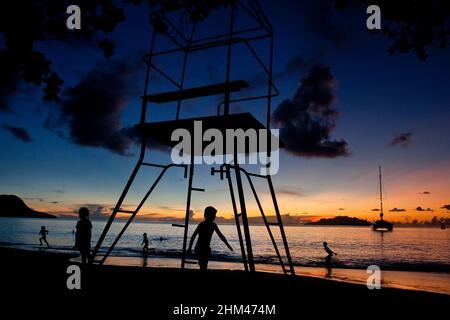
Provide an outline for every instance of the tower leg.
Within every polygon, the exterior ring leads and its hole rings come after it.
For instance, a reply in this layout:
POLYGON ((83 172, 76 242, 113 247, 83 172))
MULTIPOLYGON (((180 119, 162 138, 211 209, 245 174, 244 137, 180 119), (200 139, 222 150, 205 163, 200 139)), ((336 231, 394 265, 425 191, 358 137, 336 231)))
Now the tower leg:
POLYGON ((284 247, 285 249, 286 255, 291 273, 291 275, 295 275, 295 272, 287 240, 284 229, 283 224, 279 210, 279 209, 274 189, 270 175, 268 175, 267 178, 270 191, 275 210, 276 215, 278 224, 280 229, 280 233, 282 238, 284 247))
MULTIPOLYGON (((114 220, 116 215, 120 209, 121 206, 138 172, 142 163, 143 153, 142 151, 141 156, 136 165, 123 191, 116 205, 105 226, 102 232, 92 253, 91 258, 91 263, 96 256, 109 230, 114 220)), ((104 261, 102 259, 102 264, 104 261)))
POLYGON ((231 199, 235 220, 241 251, 242 259, 244 266, 245 271, 248 271, 248 267, 245 249, 242 234, 240 225, 239 221, 239 217, 236 204, 236 200, 234 195, 233 184, 231 176, 230 167, 228 164, 226 167, 226 175, 228 182, 231 199))
POLYGON ((252 248, 250 233, 248 221, 245 201, 245 197, 242 184, 241 174, 239 166, 237 162, 237 158, 235 155, 235 161, 236 163, 234 167, 236 177, 236 181, 238 192, 241 211, 243 228, 244 230, 245 239, 247 251, 248 266, 250 272, 254 272, 255 270, 252 248))
POLYGON ((192 154, 191 161, 191 162, 189 166, 189 175, 188 186, 187 195, 186 210, 184 226, 183 244, 182 253, 181 269, 184 269, 185 265, 186 255, 187 240, 188 234, 188 228, 190 217, 191 196, 192 192, 192 187, 194 171, 194 157, 192 154))

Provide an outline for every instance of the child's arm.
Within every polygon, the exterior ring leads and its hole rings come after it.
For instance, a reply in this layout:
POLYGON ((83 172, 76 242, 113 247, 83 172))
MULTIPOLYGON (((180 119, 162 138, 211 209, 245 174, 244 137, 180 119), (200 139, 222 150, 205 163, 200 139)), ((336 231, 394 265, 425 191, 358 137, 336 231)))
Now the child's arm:
POLYGON ((233 248, 229 244, 227 240, 223 234, 221 232, 217 226, 216 224, 215 226, 215 230, 220 239, 224 242, 231 251, 233 251, 233 248))
POLYGON ((190 254, 192 247, 193 242, 198 234, 199 230, 198 231, 199 227, 198 225, 194 232, 192 236, 191 237, 189 244, 188 251, 187 249, 188 254, 190 254))

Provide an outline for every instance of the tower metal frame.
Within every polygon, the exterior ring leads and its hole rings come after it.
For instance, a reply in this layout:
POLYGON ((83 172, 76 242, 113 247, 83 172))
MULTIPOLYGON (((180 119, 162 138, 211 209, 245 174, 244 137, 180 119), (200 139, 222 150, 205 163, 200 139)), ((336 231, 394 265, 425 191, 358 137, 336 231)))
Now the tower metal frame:
MULTIPOLYGON (((180 120, 181 102, 190 90, 185 88, 186 70, 190 52, 220 47, 226 47, 227 53, 225 82, 221 85, 231 86, 232 47, 238 45, 245 45, 267 77, 267 94, 231 99, 231 90, 223 90, 224 97, 217 107, 217 117, 227 117, 230 113, 230 104, 240 102, 256 100, 265 101, 267 107, 266 128, 270 129, 271 99, 280 94, 272 80, 274 33, 273 28, 257 0, 221 0, 222 9, 229 11, 229 32, 196 39, 195 35, 200 21, 190 21, 191 28, 187 32, 178 27, 167 15, 172 12, 193 12, 202 1, 185 1, 180 5, 160 8, 150 13, 153 26, 149 52, 142 58, 147 64, 139 125, 147 125, 147 106, 157 96, 148 94, 151 72, 157 72, 177 89, 169 94, 177 104, 174 122, 180 120), (169 55, 176 52, 184 52, 180 80, 174 79, 152 61, 154 57, 169 55), (256 23, 256 27, 235 30, 236 14, 238 10, 245 13, 256 23), (265 64, 252 45, 253 41, 268 39, 268 65, 265 64), (165 37, 173 43, 173 48, 158 51, 154 48, 158 37, 165 37)), ((204 191, 204 189, 193 187, 194 173, 194 152, 192 152, 190 164, 172 164, 162 165, 144 161, 149 137, 143 134, 138 160, 100 236, 92 253, 92 263, 103 264, 144 204, 168 170, 172 168, 182 168, 188 181, 184 224, 173 224, 173 226, 184 228, 181 262, 181 269, 185 269, 185 264, 192 262, 187 259, 186 250, 191 207, 192 191, 204 191), (141 201, 134 210, 123 210, 122 205, 139 171, 144 166, 157 168, 161 171, 141 201), (128 219, 104 254, 98 255, 103 243, 118 213, 130 214, 128 219)), ((244 270, 251 272, 255 272, 255 265, 242 176, 246 177, 284 273, 294 275, 294 268, 271 176, 251 173, 240 167, 235 149, 233 163, 221 165, 219 169, 211 168, 211 174, 220 173, 220 178, 226 177, 231 199, 244 270), (276 216, 276 222, 269 222, 251 178, 260 178, 267 181, 276 216), (270 226, 278 226, 281 236, 284 249, 284 259, 270 226), (237 199, 235 195, 232 171, 234 175, 237 189, 237 199)), ((272 135, 267 134, 267 146, 271 146, 272 135)), ((267 156, 270 157, 272 147, 267 149, 267 156)), ((196 90, 211 89, 211 85, 196 90)))

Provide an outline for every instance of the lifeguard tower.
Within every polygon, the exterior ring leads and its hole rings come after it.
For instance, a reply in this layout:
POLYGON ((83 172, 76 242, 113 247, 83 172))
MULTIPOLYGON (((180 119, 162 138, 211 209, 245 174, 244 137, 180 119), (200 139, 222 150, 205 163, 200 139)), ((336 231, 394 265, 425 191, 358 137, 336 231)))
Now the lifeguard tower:
MULTIPOLYGON (((163 1, 150 15, 153 28, 149 53, 143 57, 147 66, 140 121, 135 128, 142 138, 139 158, 102 232, 94 249, 92 263, 103 264, 153 191, 169 169, 175 167, 184 168, 184 177, 187 181, 187 194, 184 224, 173 224, 184 229, 184 233, 181 258, 181 268, 184 269, 186 263, 191 263, 186 254, 192 197, 193 193, 205 191, 204 189, 193 187, 195 163, 194 162, 195 152, 191 152, 191 160, 189 164, 157 164, 144 161, 149 139, 154 139, 173 148, 174 142, 170 140, 173 130, 180 128, 193 131, 195 121, 202 121, 203 129, 214 128, 223 132, 227 129, 270 129, 271 99, 279 93, 272 80, 273 29, 257 0, 220 0, 196 1, 181 0, 177 1, 163 1), (202 86, 185 88, 185 81, 188 77, 186 67, 193 52, 213 49, 222 48, 225 52, 224 81, 219 83, 207 83, 202 86), (233 57, 233 49, 237 46, 244 47, 255 60, 261 74, 265 75, 264 94, 232 97, 232 93, 237 93, 251 85, 245 79, 232 79, 231 70, 232 64, 239 64, 239 57, 233 57), (134 210, 122 210, 124 200, 137 175, 145 167, 157 168, 160 172, 134 210), (180 111, 183 101, 207 96, 215 96, 222 99, 217 103, 217 114, 212 116, 189 118, 180 118, 180 111), (227 18, 227 32, 206 36, 199 36, 198 29, 208 24, 209 12, 218 10, 227 18), (150 122, 147 118, 149 104, 161 105, 169 102, 176 103, 176 111, 171 120, 150 122), (265 126, 249 112, 230 114, 230 106, 234 103, 243 103, 257 100, 266 111, 265 126), (158 58, 181 52, 181 62, 180 79, 174 79, 166 73, 158 58), (114 222, 118 213, 129 214, 128 220, 101 256, 99 251, 114 222), (153 71, 157 73, 175 87, 173 91, 148 94, 153 71), (267 58, 265 63, 252 44, 255 41, 264 41, 267 58), (172 46, 163 50, 156 50, 156 43, 162 38, 168 39, 172 46), (237 20, 244 16, 252 22, 253 26, 243 28, 238 26, 237 20)), ((283 272, 287 274, 295 275, 293 264, 270 174, 251 173, 241 167, 238 159, 237 150, 234 150, 234 161, 217 167, 211 167, 211 175, 218 173, 221 179, 226 179, 230 195, 244 269, 249 272, 256 271, 246 204, 246 196, 243 185, 243 176, 247 179, 283 272), (253 182, 253 178, 266 180, 270 193, 270 198, 273 205, 275 219, 268 219, 253 182), (277 240, 271 228, 278 228, 277 240)), ((269 157, 272 151, 272 134, 267 134, 267 148, 257 152, 266 152, 269 157)))

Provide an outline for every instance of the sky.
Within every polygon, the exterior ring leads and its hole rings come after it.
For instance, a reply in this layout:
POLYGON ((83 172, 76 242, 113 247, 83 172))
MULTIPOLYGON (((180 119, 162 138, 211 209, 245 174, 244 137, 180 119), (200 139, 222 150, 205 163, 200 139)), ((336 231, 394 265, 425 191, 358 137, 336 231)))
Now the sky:
MULTIPOLYGON (((347 215, 372 220, 377 219, 378 197, 378 165, 382 166, 386 219, 394 221, 430 220, 432 216, 449 217, 450 191, 450 63, 448 50, 431 50, 425 63, 413 53, 388 54, 389 39, 380 34, 371 34, 366 27, 366 14, 363 8, 349 15, 327 11, 327 7, 302 1, 285 1, 281 7, 275 1, 265 0, 261 4, 274 28, 274 76, 280 95, 273 99, 272 119, 288 146, 280 152, 280 170, 273 178, 281 212, 310 219, 340 215, 347 215), (312 145, 303 141, 304 128, 311 124, 304 114, 322 115, 322 127, 328 134, 312 145), (312 110, 307 100, 320 99, 319 110, 312 110)), ((10 112, 0 111, 0 194, 18 194, 31 208, 60 215, 73 214, 81 206, 87 206, 94 212, 106 214, 115 204, 137 160, 139 150, 133 139, 121 134, 138 122, 144 82, 145 65, 140 58, 149 49, 151 30, 146 9, 126 4, 126 21, 118 25, 110 37, 116 44, 114 55, 106 60, 97 46, 80 42, 45 41, 35 45, 52 59, 52 66, 64 80, 62 104, 43 102, 40 88, 23 84, 8 101, 10 112), (91 98, 103 91, 103 98, 91 98)), ((172 168, 141 211, 151 217, 183 217, 185 208, 187 182, 178 168, 172 168)), ((213 205, 219 209, 218 216, 231 217, 232 210, 226 182, 210 176, 208 165, 196 166, 194 186, 207 189, 205 193, 194 193, 192 207, 195 216, 200 217, 205 206, 213 205)), ((223 48, 192 54, 187 67, 186 88, 224 81, 225 52, 223 48)), ((241 47, 233 51, 231 78, 248 80, 250 89, 233 97, 265 91, 261 71, 246 50, 241 47)), ((159 172, 149 168, 142 168, 126 199, 124 207, 133 209, 159 172)), ((180 116, 189 117, 214 114, 218 99, 211 98, 184 101, 180 116)), ((147 121, 167 120, 174 116, 175 105, 149 105, 147 121)), ((199 35, 227 30, 227 21, 222 13, 215 12, 208 23, 200 27, 199 35)), ((265 107, 254 103, 232 105, 231 112, 251 112, 262 122, 265 118, 265 107)), ((156 63, 173 76, 179 75, 179 56, 173 55, 169 58, 156 58, 156 63)), ((159 163, 170 163, 170 154, 157 148, 147 150, 147 159, 159 163)), ((160 77, 152 75, 149 88, 151 92, 168 91, 171 87, 160 77)), ((267 187, 261 182, 256 182, 268 214, 273 213, 267 187)), ((257 207, 246 185, 250 216, 258 215, 257 207)), ((255 42, 256 51, 267 61, 267 42, 255 42)), ((250 21, 243 14, 236 19, 244 26, 250 21)), ((259 167, 248 165, 247 170, 258 171, 259 167)), ((163 48, 168 45, 167 39, 158 43, 163 48)))

